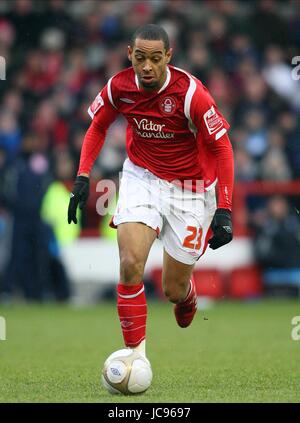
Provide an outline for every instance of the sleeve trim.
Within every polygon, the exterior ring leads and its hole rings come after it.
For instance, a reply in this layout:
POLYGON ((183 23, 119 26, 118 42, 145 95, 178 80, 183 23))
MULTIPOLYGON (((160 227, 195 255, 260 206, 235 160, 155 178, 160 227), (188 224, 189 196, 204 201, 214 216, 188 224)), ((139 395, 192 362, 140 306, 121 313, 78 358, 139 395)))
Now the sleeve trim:
POLYGON ((107 87, 108 91, 108 95, 110 102, 115 109, 117 109, 117 108, 113 100, 111 88, 111 82, 113 78, 114 77, 111 77, 108 82, 107 87))
POLYGON ((173 68, 183 73, 187 76, 188 76, 190 82, 189 87, 186 93, 184 105, 184 113, 188 120, 191 121, 190 112, 191 104, 193 96, 196 90, 196 83, 194 79, 189 73, 182 69, 177 67, 175 67, 173 68))
POLYGON ((227 130, 228 129, 224 128, 216 134, 215 139, 216 140, 217 140, 223 136, 227 131, 227 130))

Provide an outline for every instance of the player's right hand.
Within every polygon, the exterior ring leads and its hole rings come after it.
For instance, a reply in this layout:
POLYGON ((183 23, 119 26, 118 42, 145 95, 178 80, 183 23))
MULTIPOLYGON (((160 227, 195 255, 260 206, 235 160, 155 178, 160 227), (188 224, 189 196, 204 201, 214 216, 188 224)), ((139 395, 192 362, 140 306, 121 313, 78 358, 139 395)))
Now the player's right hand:
POLYGON ((77 176, 74 185, 73 189, 70 195, 70 200, 68 210, 68 221, 69 225, 72 221, 77 225, 77 220, 76 213, 78 205, 81 210, 85 207, 89 194, 89 177, 83 176, 77 176))

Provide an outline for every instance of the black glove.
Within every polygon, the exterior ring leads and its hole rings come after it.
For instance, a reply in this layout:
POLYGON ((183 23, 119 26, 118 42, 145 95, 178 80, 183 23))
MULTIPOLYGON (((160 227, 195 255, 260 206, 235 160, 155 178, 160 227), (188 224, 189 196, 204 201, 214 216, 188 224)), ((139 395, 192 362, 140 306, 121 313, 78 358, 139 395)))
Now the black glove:
POLYGON ((84 176, 77 176, 74 185, 73 190, 70 195, 70 200, 68 210, 68 222, 69 224, 73 221, 76 225, 77 223, 76 213, 78 205, 81 210, 85 207, 89 194, 89 178, 84 176))
POLYGON ((214 234, 212 238, 208 242, 209 246, 214 250, 228 243, 232 240, 233 236, 232 226, 231 213, 228 209, 218 208, 216 211, 211 224, 211 228, 214 234))

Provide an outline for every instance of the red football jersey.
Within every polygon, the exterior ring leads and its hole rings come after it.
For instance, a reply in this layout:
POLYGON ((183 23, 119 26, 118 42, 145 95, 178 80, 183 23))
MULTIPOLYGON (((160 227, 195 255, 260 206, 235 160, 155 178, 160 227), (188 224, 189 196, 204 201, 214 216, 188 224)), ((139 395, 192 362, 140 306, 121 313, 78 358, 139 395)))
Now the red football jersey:
MULTIPOLYGON (((126 147, 128 156, 133 163, 149 170, 157 176, 170 182, 176 180, 202 180, 206 189, 215 184, 217 177, 217 155, 212 147, 227 131, 229 125, 219 111, 213 99, 203 84, 190 74, 178 68, 168 65, 167 70, 167 77, 165 83, 158 91, 148 92, 139 86, 138 79, 132 67, 124 70, 113 76, 97 96, 88 111, 93 120, 93 136, 98 132, 98 142, 95 148, 82 150, 79 173, 89 172, 102 146, 107 129, 120 112, 128 120, 126 135, 126 147)), ((224 193, 231 191, 231 187, 226 186, 224 193)), ((227 198, 228 206, 232 199, 227 198)), ((221 206, 226 207, 226 203, 221 206)))

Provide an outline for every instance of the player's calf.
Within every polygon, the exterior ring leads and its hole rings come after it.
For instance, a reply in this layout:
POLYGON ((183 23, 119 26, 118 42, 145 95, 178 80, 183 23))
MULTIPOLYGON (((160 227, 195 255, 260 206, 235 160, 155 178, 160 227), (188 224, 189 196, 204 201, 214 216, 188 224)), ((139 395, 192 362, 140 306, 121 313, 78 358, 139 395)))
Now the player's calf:
POLYGON ((183 282, 179 282, 170 287, 171 286, 165 285, 163 286, 163 290, 165 295, 169 301, 176 304, 182 302, 186 297, 189 291, 189 283, 183 282))
POLYGON ((184 300, 178 303, 174 307, 174 311, 176 320, 179 326, 183 328, 188 327, 191 323, 197 310, 197 297, 195 285, 193 276, 190 281, 189 289, 187 294, 184 300))

